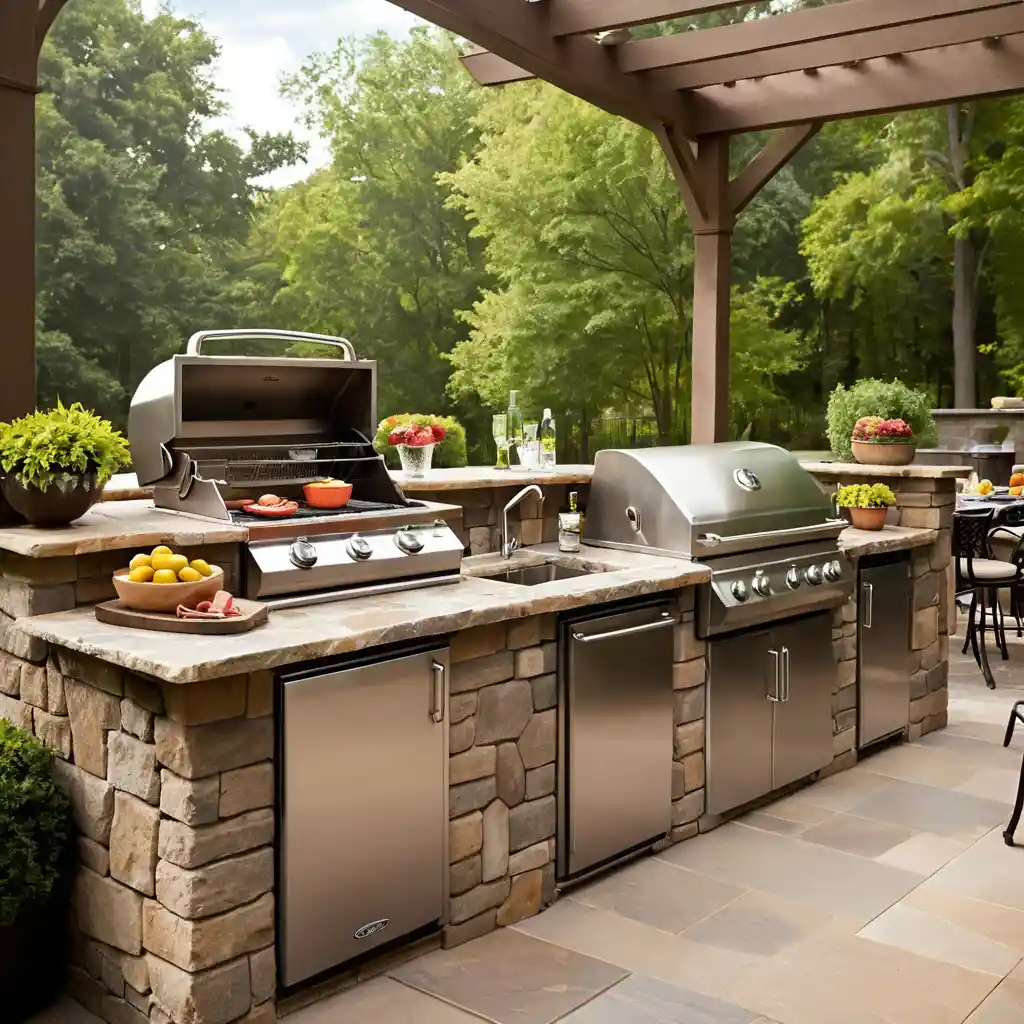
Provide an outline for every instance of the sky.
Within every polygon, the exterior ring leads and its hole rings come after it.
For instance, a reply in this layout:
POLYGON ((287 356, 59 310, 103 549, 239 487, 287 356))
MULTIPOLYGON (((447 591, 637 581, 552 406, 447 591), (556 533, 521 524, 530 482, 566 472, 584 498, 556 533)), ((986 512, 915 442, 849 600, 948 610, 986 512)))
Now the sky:
MULTIPOLYGON (((306 176, 310 170, 328 161, 327 146, 298 123, 295 108, 278 95, 281 75, 297 70, 308 53, 331 48, 339 37, 372 33, 382 29, 400 36, 420 21, 387 0, 166 0, 169 7, 178 15, 195 17, 220 43, 222 52, 216 76, 232 112, 222 126, 236 133, 245 125, 260 131, 291 131, 311 143, 310 162, 271 176, 267 183, 280 186, 306 176)), ((161 0, 143 0, 144 9, 151 14, 161 6, 161 0)))

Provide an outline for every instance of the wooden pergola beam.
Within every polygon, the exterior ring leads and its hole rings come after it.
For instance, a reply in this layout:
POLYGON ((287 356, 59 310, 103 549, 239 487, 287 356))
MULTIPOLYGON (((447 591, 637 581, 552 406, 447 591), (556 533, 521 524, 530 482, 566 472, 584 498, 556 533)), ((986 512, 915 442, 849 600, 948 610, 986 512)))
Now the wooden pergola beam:
POLYGON ((878 59, 852 66, 823 67, 811 78, 799 72, 693 91, 695 133, 699 134, 756 131, 818 120, 833 120, 933 106, 1024 91, 1024 33, 1002 37, 995 46, 979 42, 906 54, 900 60, 878 59))
POLYGON ((793 47, 810 42, 896 26, 914 24, 944 17, 1001 7, 1014 7, 1024 15, 1022 0, 846 0, 821 7, 765 17, 702 31, 681 33, 625 43, 618 48, 619 65, 623 71, 635 72, 721 58, 741 56, 779 47, 793 47))
POLYGON ((546 4, 506 0, 394 0, 396 5, 470 40, 532 74, 601 108, 640 124, 649 125, 655 122, 683 123, 688 120, 687 104, 679 92, 660 93, 637 77, 623 74, 617 66, 613 49, 602 46, 594 39, 578 35, 558 41, 552 37, 546 4))
POLYGON ((525 80, 534 80, 536 76, 505 59, 482 48, 478 48, 462 57, 462 63, 480 86, 497 86, 525 80))
POLYGON ((728 184, 728 201, 733 217, 737 217, 790 159, 821 130, 821 123, 810 123, 781 130, 772 137, 739 175, 728 184))
POLYGON ((552 33, 557 36, 597 32, 659 22, 674 18, 704 14, 732 8, 749 6, 755 0, 557 0, 553 3, 548 0, 551 9, 549 26, 552 33))
POLYGON ((1021 32, 1024 13, 1015 5, 929 21, 762 51, 746 55, 706 61, 650 72, 650 80, 658 86, 667 89, 693 89, 738 81, 836 65, 982 40, 1021 32))

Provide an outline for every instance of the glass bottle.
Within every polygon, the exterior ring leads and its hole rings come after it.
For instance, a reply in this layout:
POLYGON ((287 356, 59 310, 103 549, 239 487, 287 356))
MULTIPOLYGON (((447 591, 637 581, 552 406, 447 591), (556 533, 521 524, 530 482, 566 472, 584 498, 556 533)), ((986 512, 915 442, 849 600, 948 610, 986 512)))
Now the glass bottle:
POLYGON ((556 464, 556 431, 555 422, 550 409, 545 408, 541 421, 538 436, 540 444, 540 469, 544 472, 553 472, 556 464))
POLYGON ((518 391, 510 391, 509 405, 506 415, 507 419, 506 424, 507 431, 508 455, 509 466, 513 469, 513 462, 512 453, 514 448, 516 456, 516 463, 522 464, 520 447, 523 442, 523 417, 518 404, 518 391))
POLYGON ((558 539, 559 551, 567 553, 579 553, 581 545, 581 532, 582 520, 578 508, 578 497, 577 492, 570 492, 569 497, 569 511, 558 513, 558 539))

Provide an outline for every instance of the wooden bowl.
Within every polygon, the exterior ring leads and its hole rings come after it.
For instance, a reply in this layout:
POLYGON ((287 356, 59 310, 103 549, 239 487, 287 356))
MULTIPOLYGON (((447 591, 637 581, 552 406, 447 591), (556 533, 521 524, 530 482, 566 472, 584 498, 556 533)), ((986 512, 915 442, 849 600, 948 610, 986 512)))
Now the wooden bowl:
POLYGON ((324 509, 339 509, 345 506, 352 496, 353 488, 352 483, 337 483, 329 486, 308 484, 303 487, 303 491, 306 503, 309 507, 324 509))
POLYGON ((129 569, 119 570, 113 577, 113 584, 120 600, 124 606, 138 611, 174 613, 179 604, 194 607, 203 600, 211 600, 219 590, 224 589, 224 573, 220 567, 213 566, 213 575, 196 582, 167 584, 139 583, 131 581, 128 577, 129 569))

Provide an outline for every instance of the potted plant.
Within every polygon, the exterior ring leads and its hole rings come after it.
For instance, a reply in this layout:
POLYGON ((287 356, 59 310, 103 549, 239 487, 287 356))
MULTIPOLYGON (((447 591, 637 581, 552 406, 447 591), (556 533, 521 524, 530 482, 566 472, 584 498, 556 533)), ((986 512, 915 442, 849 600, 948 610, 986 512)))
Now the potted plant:
POLYGON ((73 861, 67 798, 53 777, 53 751, 27 733, 0 718, 0 1003, 5 1021, 24 1021, 59 992, 68 931, 73 861))
POLYGON ((888 509, 896 505, 896 497, 890 488, 884 483, 850 485, 840 488, 834 499, 837 507, 848 510, 851 523, 856 528, 871 531, 880 531, 884 527, 888 509))
POLYGON ((886 381, 870 378, 859 380, 849 388, 839 384, 830 395, 827 413, 827 432, 830 448, 836 457, 844 461, 853 461, 852 443, 854 427, 862 417, 875 417, 883 420, 901 419, 909 425, 918 446, 928 448, 938 444, 938 437, 932 410, 935 400, 926 392, 910 388, 899 381, 886 381))
POLYGON ((398 456, 402 461, 402 471, 406 476, 419 477, 426 476, 434 456, 434 445, 444 440, 445 428, 436 423, 432 426, 421 426, 415 423, 409 423, 402 427, 395 427, 388 435, 388 444, 393 448, 398 448, 398 456))
POLYGON ((859 419, 852 432, 851 445, 855 460, 861 464, 884 465, 909 465, 913 460, 916 450, 916 441, 911 427, 902 419, 886 419, 870 416, 859 419))
POLYGON ((129 463, 128 445, 123 436, 106 420, 87 410, 78 402, 66 408, 59 400, 56 408, 46 412, 38 411, 7 424, 0 424, 0 466, 4 470, 3 493, 10 505, 30 523, 37 526, 64 526, 81 517, 99 497, 103 487, 113 474, 129 463))

